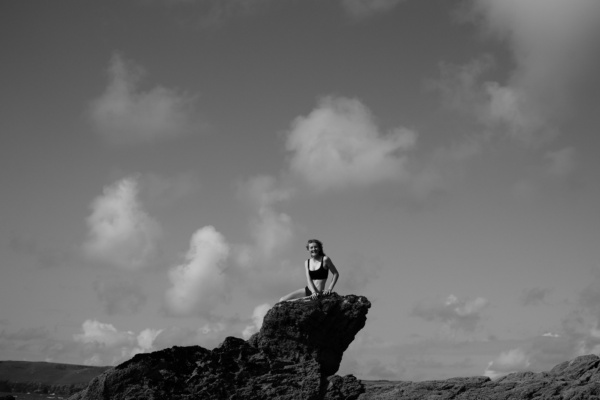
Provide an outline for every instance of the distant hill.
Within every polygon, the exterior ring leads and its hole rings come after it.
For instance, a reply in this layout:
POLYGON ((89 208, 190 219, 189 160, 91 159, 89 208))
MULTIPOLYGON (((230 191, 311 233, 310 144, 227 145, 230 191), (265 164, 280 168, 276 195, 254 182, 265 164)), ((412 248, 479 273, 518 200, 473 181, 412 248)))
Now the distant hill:
POLYGON ((69 393, 80 389, 86 386, 91 380, 111 367, 106 366, 102 367, 42 362, 14 361, 0 361, 0 391, 6 391, 21 392, 25 390, 30 390, 53 391, 65 393, 69 393))
POLYGON ((14 382, 38 382, 49 385, 66 385, 82 383, 87 383, 92 379, 111 367, 102 367, 42 362, 12 361, 0 361, 0 380, 4 380, 14 382))

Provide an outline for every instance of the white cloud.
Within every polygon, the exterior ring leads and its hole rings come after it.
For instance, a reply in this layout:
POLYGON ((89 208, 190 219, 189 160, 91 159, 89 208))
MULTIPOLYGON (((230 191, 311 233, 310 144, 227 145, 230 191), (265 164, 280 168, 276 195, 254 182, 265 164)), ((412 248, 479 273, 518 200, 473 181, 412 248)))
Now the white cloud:
POLYGON ((512 372, 521 371, 547 371, 559 363, 570 360, 578 356, 600 352, 600 273, 597 274, 581 292, 574 309, 569 312, 562 320, 562 329, 558 331, 548 332, 525 341, 518 348, 502 352, 494 361, 490 362, 486 371, 486 375, 496 377, 512 372))
POLYGON ((384 181, 401 181, 407 177, 405 152, 416 144, 416 136, 414 132, 404 128, 396 128, 384 135, 381 134, 370 111, 359 100, 340 97, 327 97, 320 100, 318 107, 307 116, 296 118, 288 134, 286 148, 291 152, 290 168, 293 173, 302 178, 317 190, 337 189, 352 186, 363 186, 384 181))
POLYGON ((243 267, 255 266, 259 260, 263 264, 270 259, 289 244, 294 236, 295 227, 290 215, 275 210, 277 205, 291 198, 291 190, 280 187, 274 177, 261 175, 239 184, 238 193, 241 199, 250 203, 254 214, 250 222, 250 230, 255 243, 236 246, 236 261, 243 267))
POLYGON ((83 333, 73 335, 74 340, 86 344, 99 344, 108 347, 114 347, 131 345, 134 341, 135 336, 133 332, 123 332, 119 331, 111 324, 102 323, 96 320, 86 320, 82 325, 82 329, 83 333))
POLYGON ((169 272, 169 277, 172 287, 167 290, 165 298, 168 311, 173 314, 182 316, 201 315, 209 315, 215 306, 227 299, 228 295, 226 288, 225 263, 229 255, 229 246, 224 237, 211 226, 206 226, 195 232, 191 239, 190 246, 183 264, 172 268, 169 272))
POLYGON ((600 2, 585 0, 470 0, 470 14, 481 22, 485 30, 507 41, 516 65, 505 85, 491 80, 480 86, 487 98, 481 116, 488 124, 505 129, 506 133, 526 144, 536 144, 552 138, 557 135, 560 122, 567 114, 576 95, 575 91, 578 83, 595 76, 594 60, 600 47, 600 2))
POLYGON ((389 11, 391 10, 404 0, 341 0, 341 4, 343 8, 351 17, 360 19, 372 16, 373 15, 389 11))
POLYGON ((183 327, 175 326, 170 327, 161 332, 153 343, 154 347, 158 349, 168 348, 174 346, 192 346, 199 345, 205 348, 210 349, 215 347, 222 342, 225 337, 238 335, 240 330, 240 325, 234 321, 219 320, 212 322, 208 322, 198 328, 183 327))
POLYGON ((194 98, 188 95, 179 93, 171 89, 158 86, 148 91, 140 91, 137 87, 143 75, 142 68, 126 60, 116 52, 111 59, 109 69, 109 84, 104 93, 92 102, 89 108, 89 115, 96 131, 112 144, 127 144, 147 142, 172 138, 199 130, 201 126, 194 114, 194 98))
POLYGON ((162 330, 150 329, 150 328, 143 330, 137 335, 131 331, 119 331, 114 325, 89 319, 82 324, 82 333, 74 334, 73 338, 75 342, 81 343, 85 346, 81 350, 86 358, 83 364, 90 365, 114 365, 124 361, 132 357, 136 354, 148 352, 155 350, 154 343, 155 339, 161 334, 162 330))
POLYGON ((140 285, 121 280, 116 281, 105 282, 97 281, 93 283, 93 288, 105 312, 109 315, 119 314, 126 315, 136 314, 146 303, 147 297, 140 285))
POLYGON ((271 305, 267 303, 258 306, 254 309, 252 317, 253 324, 246 326, 242 333, 242 337, 247 340, 255 333, 259 331, 262 325, 264 317, 271 307, 271 305))
POLYGON ((148 328, 140 332, 140 333, 137 337, 137 344, 142 351, 139 352, 146 352, 152 350, 154 342, 157 337, 163 330, 157 330, 148 328))
POLYGON ((460 299, 453 295, 449 295, 443 303, 426 304, 421 303, 414 307, 411 314, 414 316, 422 318, 428 321, 439 321, 451 328, 466 331, 474 331, 481 320, 481 313, 489 304, 488 300, 482 297, 478 297, 474 299, 460 299))
POLYGON ((145 266, 150 258, 156 254, 157 241, 161 234, 161 229, 157 221, 147 215, 138 199, 138 182, 132 178, 125 178, 104 189, 103 194, 95 199, 91 204, 92 214, 87 218, 88 232, 88 238, 83 247, 85 254, 92 258, 126 269, 138 269, 145 266))
POLYGON ((529 360, 523 349, 517 348, 503 352, 494 360, 489 363, 484 374, 484 375, 494 379, 510 373, 521 371, 526 371, 530 366, 529 360))
POLYGON ((559 334, 551 332, 546 332, 548 333, 545 333, 541 336, 546 337, 557 338, 562 337, 559 334))

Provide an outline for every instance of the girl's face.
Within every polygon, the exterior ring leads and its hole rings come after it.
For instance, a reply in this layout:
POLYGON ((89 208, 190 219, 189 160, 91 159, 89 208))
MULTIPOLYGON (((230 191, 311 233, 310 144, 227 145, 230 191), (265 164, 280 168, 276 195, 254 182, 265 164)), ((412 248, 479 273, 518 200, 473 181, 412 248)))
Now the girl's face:
POLYGON ((313 242, 314 243, 310 243, 308 247, 308 251, 309 251, 312 257, 318 256, 321 253, 320 248, 318 244, 313 242))

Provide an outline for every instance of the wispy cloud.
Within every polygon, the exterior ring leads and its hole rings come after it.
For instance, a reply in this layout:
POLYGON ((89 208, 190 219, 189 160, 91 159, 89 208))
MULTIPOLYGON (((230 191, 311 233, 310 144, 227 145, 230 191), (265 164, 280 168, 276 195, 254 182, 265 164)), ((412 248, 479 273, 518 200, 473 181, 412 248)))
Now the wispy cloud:
POLYGON ((138 90, 138 85, 144 74, 141 67, 125 59, 116 52, 111 59, 108 71, 109 77, 109 82, 105 92, 91 103, 88 112, 96 132, 109 142, 115 144, 123 144, 146 143, 173 138, 202 130, 202 124, 196 115, 194 104, 195 100, 193 96, 160 86, 147 91, 138 90))
POLYGON ((353 18, 362 19, 386 12, 391 10, 405 0, 341 0, 341 4, 346 13, 353 18))
POLYGON ((177 174, 173 176, 167 176, 162 174, 152 173, 147 173, 140 175, 138 179, 140 188, 140 196, 149 203, 161 206, 171 205, 179 200, 194 193, 200 186, 200 182, 195 174, 190 172, 177 174))
POLYGON ((237 259, 240 265, 247 267, 252 266, 259 260, 271 259, 277 252, 283 250, 290 242, 294 235, 294 223, 289 215, 277 210, 278 205, 290 199, 292 195, 292 190, 282 187, 274 177, 266 175, 258 175, 238 184, 238 195, 242 201, 250 205, 252 212, 250 230, 254 243, 237 246, 237 259))
POLYGON ((170 314, 181 316, 188 316, 199 315, 207 317, 214 311, 214 307, 227 299, 229 292, 226 286, 227 282, 225 274, 226 262, 229 256, 230 248, 223 235, 218 232, 211 226, 205 226, 194 233, 190 242, 190 247, 185 257, 184 263, 169 269, 169 279, 172 286, 168 289, 165 295, 167 310, 170 314))
POLYGON ((119 331, 114 325, 90 319, 82 323, 82 332, 73 335, 74 341, 84 344, 83 351, 86 357, 84 363, 88 365, 113 365, 126 360, 139 353, 144 353, 154 350, 154 342, 157 337, 163 330, 149 329, 142 330, 138 335, 131 331, 119 331))
MULTIPOLYGON (((549 370, 557 364, 585 354, 596 353, 600 352, 600 273, 596 272, 595 276, 580 293, 574 308, 563 317, 560 329, 554 332, 548 332, 522 341, 520 345, 504 351, 488 364, 485 374, 492 377, 499 377, 512 372, 525 371, 542 371, 549 370)), ((534 291, 534 298, 538 298, 543 295, 545 291, 534 291)))
POLYGON ((523 175, 514 185, 512 189, 513 194, 516 199, 530 201, 535 200, 550 192, 558 193, 563 192, 565 188, 574 189, 579 185, 578 178, 575 173, 579 163, 577 153, 573 147, 567 147, 553 151, 548 151, 543 154, 541 160, 527 171, 523 175))
POLYGON ((501 353, 497 358, 489 363, 484 375, 494 379, 512 372, 523 371, 527 370, 530 366, 529 358, 521 348, 516 348, 501 353))
POLYGON ((289 161, 291 171, 317 190, 339 189, 351 186, 365 186, 375 183, 387 181, 401 181, 409 175, 406 169, 407 158, 405 153, 416 143, 416 133, 404 128, 395 128, 385 134, 381 133, 370 110, 358 100, 341 97, 327 97, 320 100, 318 106, 307 117, 297 117, 288 133, 286 148, 291 154, 289 161))
POLYGON ((126 269, 138 269, 148 265, 149 258, 156 254, 157 241, 161 234, 160 225, 144 211, 142 205, 138 199, 138 183, 135 178, 124 178, 105 188, 103 194, 95 199, 91 204, 92 214, 87 218, 88 232, 88 237, 83 246, 83 250, 88 257, 126 269))
POLYGON ((508 43, 515 66, 505 83, 490 80, 476 84, 474 79, 490 66, 483 60, 455 69, 451 79, 458 93, 479 111, 481 119, 491 127, 502 132, 527 145, 537 145, 555 137, 560 132, 560 123, 575 106, 576 89, 579 84, 595 74, 594 62, 600 47, 600 3, 586 0, 511 0, 505 1, 483 0, 470 0, 465 9, 469 19, 480 24, 484 31, 508 43), (474 100, 483 98, 484 102, 477 104, 474 100))
POLYGON ((467 331, 475 331, 482 318, 482 312, 489 304, 488 300, 482 297, 478 297, 474 299, 460 299, 453 295, 449 295, 444 302, 438 302, 430 304, 420 303, 413 308, 411 315, 421 318, 427 321, 436 321, 441 322, 452 329, 467 331))
POLYGON ((546 303, 548 297, 551 293, 553 289, 535 287, 533 288, 524 289, 519 299, 520 304, 524 306, 537 305, 546 303))
POLYGON ((94 282, 93 287, 98 299, 107 315, 116 315, 114 314, 131 315, 137 313, 147 303, 147 296, 140 285, 125 281, 120 280, 108 282, 98 281, 94 282))
POLYGON ((267 303, 257 306, 254 310, 252 316, 252 324, 245 327, 242 333, 242 337, 247 340, 255 333, 259 331, 262 325, 264 317, 271 307, 271 305, 267 303))

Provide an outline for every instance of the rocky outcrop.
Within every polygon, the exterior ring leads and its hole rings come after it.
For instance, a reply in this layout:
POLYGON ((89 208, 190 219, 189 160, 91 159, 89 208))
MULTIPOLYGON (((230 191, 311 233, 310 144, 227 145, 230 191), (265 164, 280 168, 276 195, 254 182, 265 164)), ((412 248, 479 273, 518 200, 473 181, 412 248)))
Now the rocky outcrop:
POLYGON ((247 342, 241 339, 229 337, 217 348, 210 351, 199 346, 177 347, 146 354, 140 354, 95 378, 83 391, 72 396, 69 400, 192 399, 295 399, 310 400, 325 399, 329 400, 356 399, 365 388, 354 376, 341 377, 332 375, 337 371, 344 351, 352 341, 358 331, 364 327, 370 303, 365 297, 352 295, 346 296, 333 295, 315 300, 304 299, 276 304, 265 316, 261 330, 247 342))
POLYGON ((456 378, 440 381, 414 382, 366 382, 365 391, 357 398, 361 400, 423 400, 428 399, 461 400, 473 400, 478 399, 487 400, 530 399, 543 400, 547 399, 574 400, 600 400, 600 358, 595 355, 587 355, 559 364, 550 371, 537 373, 529 372, 513 373, 493 382, 487 377, 456 378))
POLYGON ((251 345, 274 357, 301 362, 315 359, 321 366, 324 375, 332 375, 337 372, 344 352, 355 338, 356 333, 364 327, 366 320, 366 312, 371 305, 364 297, 350 296, 343 298, 337 295, 333 295, 320 301, 301 301, 281 303, 272 308, 264 319, 261 330, 248 340, 251 345))

